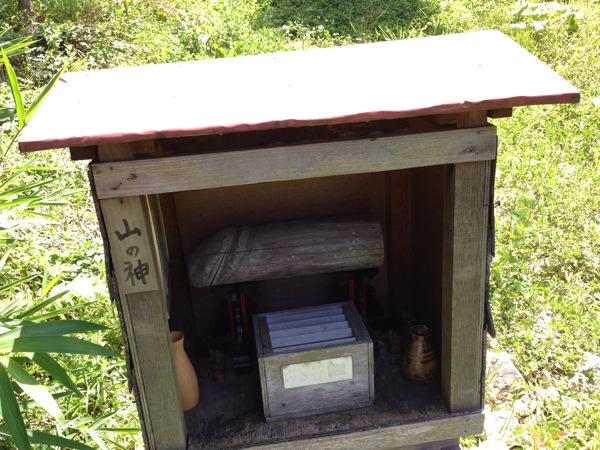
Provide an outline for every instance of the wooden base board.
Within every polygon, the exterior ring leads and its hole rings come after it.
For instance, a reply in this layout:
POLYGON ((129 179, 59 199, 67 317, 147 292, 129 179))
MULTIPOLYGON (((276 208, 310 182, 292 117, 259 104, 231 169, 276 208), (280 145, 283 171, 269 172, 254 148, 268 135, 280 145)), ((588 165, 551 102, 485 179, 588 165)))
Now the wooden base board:
POLYGON ((386 346, 382 344, 380 356, 375 358, 375 403, 369 407, 273 422, 266 422, 263 415, 261 391, 256 367, 251 375, 235 377, 231 371, 227 372, 225 383, 215 384, 209 362, 204 360, 195 361, 198 375, 200 379, 201 401, 197 407, 186 413, 186 422, 189 438, 188 450, 248 448, 260 448, 286 450, 326 448, 337 449, 365 449, 402 448, 414 449, 425 448, 443 448, 462 436, 483 433, 483 415, 480 410, 450 414, 441 400, 440 381, 427 385, 416 385, 405 380, 400 373, 399 356, 388 353, 386 346))
POLYGON ((452 439, 443 441, 424 443, 426 444, 420 444, 398 447, 393 448, 393 450, 461 450, 460 444, 458 439, 452 439))

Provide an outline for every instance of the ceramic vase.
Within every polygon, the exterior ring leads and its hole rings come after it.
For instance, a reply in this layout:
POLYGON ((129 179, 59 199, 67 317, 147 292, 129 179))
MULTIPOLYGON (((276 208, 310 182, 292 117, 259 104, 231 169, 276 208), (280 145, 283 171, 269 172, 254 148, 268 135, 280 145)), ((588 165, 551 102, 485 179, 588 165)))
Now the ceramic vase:
POLYGON ((171 331, 171 341, 172 349, 176 371, 178 386, 183 410, 187 411, 195 407, 199 401, 199 390, 198 381, 195 370, 187 354, 184 349, 184 334, 180 331, 171 331))
POLYGON ((410 336, 402 361, 402 371, 405 378, 412 382, 417 383, 424 384, 432 382, 435 378, 437 374, 438 364, 437 359, 430 341, 431 330, 427 326, 421 325, 417 325, 409 328, 410 336))

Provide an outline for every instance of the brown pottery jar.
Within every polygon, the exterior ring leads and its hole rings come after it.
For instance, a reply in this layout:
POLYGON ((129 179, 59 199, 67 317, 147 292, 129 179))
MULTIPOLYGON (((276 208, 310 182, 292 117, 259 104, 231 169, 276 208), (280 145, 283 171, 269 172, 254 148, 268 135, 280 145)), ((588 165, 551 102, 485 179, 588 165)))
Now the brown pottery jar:
POLYGON ((184 334, 180 331, 171 331, 171 342, 180 396, 183 410, 187 411, 195 407, 199 401, 199 389, 197 376, 194 368, 187 354, 184 349, 184 334))
POLYGON ((424 384, 432 382, 435 378, 437 374, 438 365, 436 356, 430 342, 430 337, 431 331, 427 326, 421 325, 415 325, 409 329, 410 334, 410 338, 403 357, 402 364, 402 371, 405 378, 412 382, 417 383, 424 384))

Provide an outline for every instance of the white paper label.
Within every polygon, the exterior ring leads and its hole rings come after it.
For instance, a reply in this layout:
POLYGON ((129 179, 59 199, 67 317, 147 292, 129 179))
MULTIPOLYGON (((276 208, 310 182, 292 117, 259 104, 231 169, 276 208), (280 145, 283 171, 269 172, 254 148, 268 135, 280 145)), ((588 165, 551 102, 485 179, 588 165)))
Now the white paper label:
POLYGON ((341 357, 288 365, 282 367, 284 389, 290 389, 320 384, 346 380, 351 380, 353 376, 352 356, 341 357))

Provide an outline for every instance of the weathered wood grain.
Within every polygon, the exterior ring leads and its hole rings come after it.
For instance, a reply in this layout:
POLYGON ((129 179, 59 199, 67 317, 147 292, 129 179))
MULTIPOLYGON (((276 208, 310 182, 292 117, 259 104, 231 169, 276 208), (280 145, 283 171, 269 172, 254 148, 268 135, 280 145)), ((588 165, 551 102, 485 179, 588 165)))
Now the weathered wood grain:
POLYGON ((272 320, 269 313, 254 315, 254 324, 265 419, 269 421, 309 416, 322 413, 369 406, 374 401, 373 344, 360 317, 350 303, 345 303, 274 313, 272 320), (297 327, 294 318, 301 322, 318 320, 318 316, 306 318, 314 312, 324 317, 337 314, 343 310, 346 328, 310 334, 308 328, 297 327), (270 323, 279 324, 282 320, 292 329, 300 330, 300 334, 294 333, 282 337, 270 331, 270 323), (342 341, 341 338, 350 338, 351 342, 342 341))
POLYGON ((409 310, 410 297, 408 293, 413 280, 411 274, 414 258, 411 254, 410 246, 412 230, 411 224, 413 214, 411 206, 412 176, 412 170, 400 170, 386 173, 386 221, 385 226, 387 270, 387 278, 390 292, 386 307, 394 317, 400 317, 402 309, 409 310))
POLYGON ((442 340, 442 391, 447 405, 451 411, 464 411, 482 407, 484 375, 483 367, 485 263, 488 213, 487 207, 491 165, 485 162, 454 166, 450 171, 447 182, 452 185, 453 199, 446 208, 445 224, 442 315, 443 315, 442 340))
POLYGON ((374 139, 368 139, 250 150, 200 154, 157 159, 151 159, 91 164, 96 182, 98 197, 105 198, 184 191, 287 180, 292 180, 339 175, 379 172, 406 168, 487 160, 495 158, 496 146, 496 130, 492 125, 474 129, 444 131, 374 139))
POLYGON ((73 147, 69 148, 71 160, 75 161, 80 160, 90 160, 94 159, 98 157, 98 151, 97 146, 87 146, 73 147))
POLYGON ((161 222, 164 226, 165 248, 163 248, 163 258, 168 258, 168 289, 167 294, 170 329, 184 331, 187 351, 194 351, 197 334, 197 329, 194 323, 194 309, 190 297, 190 290, 185 260, 181 243, 180 226, 174 200, 174 194, 164 194, 159 196, 161 222))
POLYGON ((142 202, 146 198, 134 197, 106 199, 101 202, 103 214, 109 240, 112 260, 115 267, 117 280, 121 294, 125 294, 148 291, 158 290, 158 271, 154 261, 151 247, 147 246, 149 234, 152 230, 146 225, 146 220, 142 212, 142 202))
MULTIPOLYGON (((297 440, 286 442, 279 442, 267 445, 263 445, 247 448, 251 449, 272 450, 317 450, 321 449, 336 450, 381 450, 385 449, 394 450, 433 450, 443 448, 435 441, 444 441, 444 447, 449 439, 472 434, 478 434, 483 427, 484 417, 480 412, 459 416, 430 420, 422 422, 400 424, 395 426, 351 432, 351 433, 297 440)), ((456 448, 453 444, 452 448, 456 448)))
POLYGON ((188 260, 188 273, 191 284, 195 287, 200 287, 297 276, 362 269, 382 266, 384 259, 384 244, 381 226, 377 217, 368 215, 291 221, 224 229, 202 241, 188 260))
POLYGON ((164 296, 158 291, 130 294, 123 299, 125 323, 129 330, 129 339, 133 365, 133 369, 138 387, 139 402, 141 406, 139 413, 144 415, 145 433, 150 450, 186 450, 187 435, 178 388, 174 377, 175 369, 172 360, 170 343, 165 341, 169 337, 164 300, 164 296))
POLYGON ((488 117, 493 119, 506 118, 512 117, 513 109, 514 108, 502 108, 498 109, 488 110, 488 117))
MULTIPOLYGON (((145 441, 151 450, 185 450, 187 445, 185 425, 175 374, 167 318, 167 302, 160 253, 164 253, 164 245, 159 245, 160 238, 157 234, 162 228, 156 221, 157 215, 152 213, 152 205, 157 208, 157 202, 150 202, 146 196, 123 199, 100 200, 101 213, 108 233, 112 259, 118 261, 126 256, 131 256, 123 244, 130 242, 139 249, 135 257, 143 264, 148 264, 148 271, 131 273, 134 278, 143 272, 146 283, 139 280, 134 284, 125 277, 117 278, 123 322, 128 339, 134 377, 137 388, 139 410, 145 430, 145 441), (124 229, 123 219, 130 220, 128 229, 124 229), (128 235, 121 241, 118 236, 128 235), (140 232, 133 232, 137 228, 140 232)), ((108 158, 128 157, 130 149, 128 144, 105 146, 99 149, 100 154, 108 158)), ((119 265, 115 264, 116 271, 126 266, 122 260, 119 265)))
MULTIPOLYGON (((483 407, 483 338, 484 332, 483 323, 488 209, 491 169, 491 162, 475 162, 446 167, 446 178, 444 215, 442 329, 442 395, 450 411, 465 411, 483 407)), ((464 118, 458 126, 470 126, 480 124, 486 118, 474 114, 464 118)))

